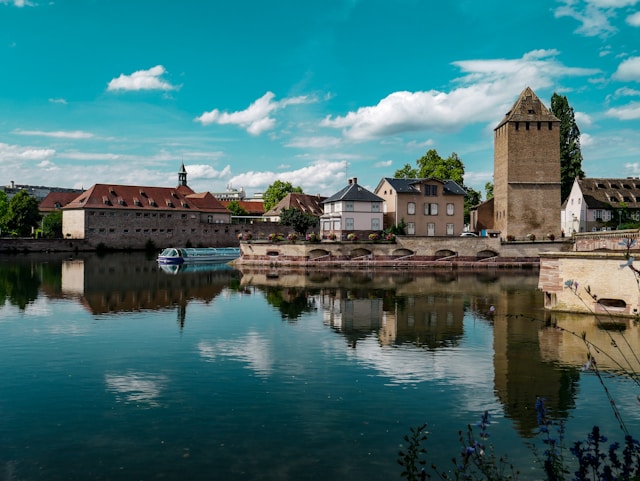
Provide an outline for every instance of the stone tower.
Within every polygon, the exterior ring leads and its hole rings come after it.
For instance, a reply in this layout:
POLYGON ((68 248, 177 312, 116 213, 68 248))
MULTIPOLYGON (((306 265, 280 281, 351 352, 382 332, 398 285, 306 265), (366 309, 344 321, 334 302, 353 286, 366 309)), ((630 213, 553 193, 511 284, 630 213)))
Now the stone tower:
POLYGON ((509 236, 519 239, 533 233, 540 240, 550 233, 560 238, 561 188, 560 165, 560 122, 528 86, 520 95, 512 108, 494 130, 494 228, 499 231, 502 238, 509 236))

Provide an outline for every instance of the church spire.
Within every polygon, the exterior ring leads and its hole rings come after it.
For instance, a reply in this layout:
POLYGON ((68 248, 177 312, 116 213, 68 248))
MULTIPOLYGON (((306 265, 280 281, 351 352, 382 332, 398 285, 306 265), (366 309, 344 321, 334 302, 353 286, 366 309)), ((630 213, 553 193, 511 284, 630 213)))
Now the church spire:
POLYGON ((187 173, 184 164, 184 162, 182 162, 180 170, 178 173, 178 185, 181 186, 187 186, 187 173))

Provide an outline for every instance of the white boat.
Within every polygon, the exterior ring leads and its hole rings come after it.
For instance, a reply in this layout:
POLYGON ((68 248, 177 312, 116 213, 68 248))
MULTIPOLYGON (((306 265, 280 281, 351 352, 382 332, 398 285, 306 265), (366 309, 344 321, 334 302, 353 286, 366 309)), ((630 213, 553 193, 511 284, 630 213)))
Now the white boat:
POLYGON ((236 247, 231 247, 215 248, 211 247, 207 248, 181 248, 171 247, 163 250, 160 254, 157 259, 160 264, 180 264, 201 263, 224 262, 228 262, 237 258, 241 255, 240 249, 236 247))

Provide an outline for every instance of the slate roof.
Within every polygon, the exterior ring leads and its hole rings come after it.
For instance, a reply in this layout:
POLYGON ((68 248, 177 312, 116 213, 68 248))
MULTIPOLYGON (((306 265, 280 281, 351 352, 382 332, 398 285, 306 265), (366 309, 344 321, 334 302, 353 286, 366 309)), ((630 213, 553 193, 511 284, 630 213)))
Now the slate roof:
POLYGON ((349 201, 380 202, 383 202, 383 199, 365 188, 359 185, 356 180, 349 180, 349 184, 343 189, 322 201, 322 203, 349 201))
POLYGON ((443 185, 443 195, 466 195, 467 193, 464 188, 463 188, 453 180, 446 180, 435 178, 409 179, 405 178, 393 178, 387 177, 383 179, 391 185, 398 194, 405 193, 421 193, 419 186, 429 181, 437 181, 443 185))
POLYGON ((542 102, 530 87, 526 87, 522 92, 510 110, 506 114, 502 121, 498 124, 494 130, 496 130, 508 122, 523 122, 530 121, 535 122, 539 121, 546 122, 559 122, 559 120, 542 102))
POLYGON ((296 193, 289 193, 279 202, 267 212, 266 211, 265 216, 279 216, 283 209, 295 208, 305 213, 308 213, 317 216, 321 216, 323 213, 322 201, 326 198, 318 195, 312 195, 296 193))
POLYGON ((144 210, 160 210, 195 211, 213 213, 228 213, 225 207, 209 193, 196 193, 187 186, 182 185, 175 188, 119 185, 109 184, 96 184, 78 196, 64 207, 64 209, 80 209, 91 208, 95 209, 144 210))
POLYGON ((585 178, 577 180, 582 194, 589 209, 610 209, 616 207, 620 207, 620 203, 624 202, 629 209, 640 209, 640 179, 636 178, 585 178))

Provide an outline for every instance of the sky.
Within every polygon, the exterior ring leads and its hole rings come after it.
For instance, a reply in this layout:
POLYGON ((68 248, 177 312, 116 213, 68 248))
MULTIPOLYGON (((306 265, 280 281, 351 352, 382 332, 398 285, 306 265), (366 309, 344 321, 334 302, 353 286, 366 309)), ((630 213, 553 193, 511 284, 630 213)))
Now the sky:
POLYGON ((348 178, 358 177, 358 183, 373 191, 379 181, 433 149, 445 158, 455 151, 465 165, 464 184, 484 193, 484 185, 493 180, 493 130, 528 85, 549 108, 553 92, 567 97, 580 130, 584 173, 589 177, 640 177, 640 0, 541 0, 527 3, 510 0, 224 0, 0 0, 0 185, 19 184, 86 189, 97 183, 171 187, 177 185, 179 168, 184 161, 190 187, 199 192, 243 188, 250 197, 279 180, 301 187, 305 193, 329 196, 346 186, 348 178))

